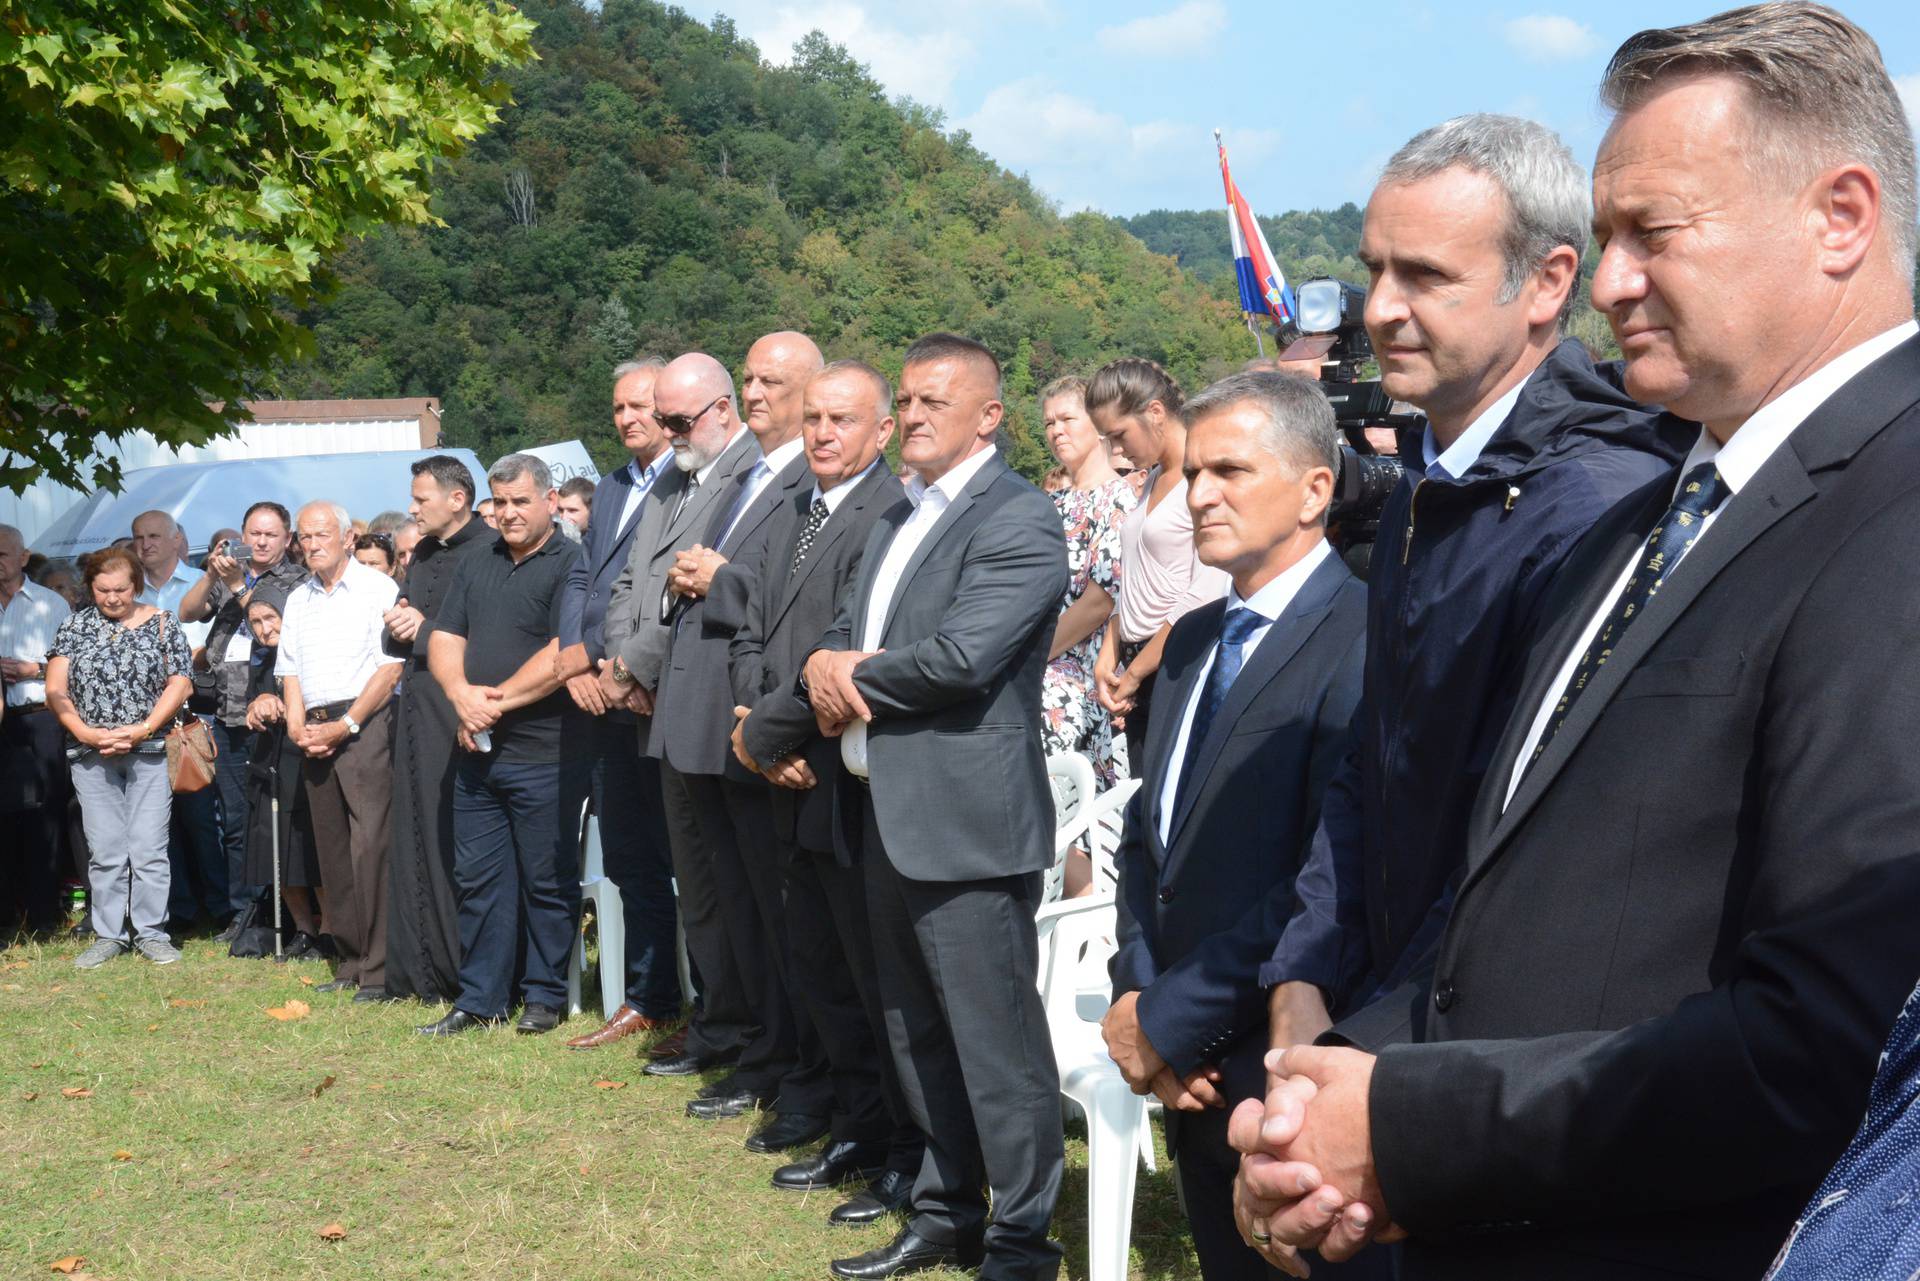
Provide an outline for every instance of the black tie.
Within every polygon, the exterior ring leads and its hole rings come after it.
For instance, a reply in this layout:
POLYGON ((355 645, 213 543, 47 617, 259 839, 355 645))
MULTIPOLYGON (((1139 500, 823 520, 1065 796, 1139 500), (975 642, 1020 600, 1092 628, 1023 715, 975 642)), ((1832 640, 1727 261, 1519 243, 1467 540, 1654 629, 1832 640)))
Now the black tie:
POLYGON ((829 517, 829 509, 823 497, 816 497, 809 508, 806 521, 796 544, 789 571, 791 577, 796 573, 805 560, 819 532, 829 517))
POLYGON ((1640 563, 1626 583, 1611 613, 1579 660, 1528 763, 1536 762, 1564 723, 1572 707, 1598 669, 1606 663, 1628 627, 1643 613, 1668 575, 1694 545, 1707 518, 1732 494, 1712 462, 1697 465, 1683 480, 1678 496, 1649 534, 1640 563))
POLYGON ((1230 610, 1223 616, 1221 633, 1213 664, 1208 673, 1189 731, 1179 782, 1175 792, 1176 804, 1191 783, 1190 774, 1208 735, 1213 721, 1224 704, 1242 665, 1243 647, 1252 634, 1270 621, 1250 608, 1239 607, 1230 610))

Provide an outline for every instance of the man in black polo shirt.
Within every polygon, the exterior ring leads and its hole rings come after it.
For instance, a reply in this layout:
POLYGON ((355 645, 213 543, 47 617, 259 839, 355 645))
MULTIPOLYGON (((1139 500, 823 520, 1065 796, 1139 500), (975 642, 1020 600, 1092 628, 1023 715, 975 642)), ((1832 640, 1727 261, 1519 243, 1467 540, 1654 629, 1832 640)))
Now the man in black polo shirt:
POLYGON ((429 642, 429 667, 459 718, 461 757, 454 787, 454 864, 460 944, 459 997, 448 1015, 418 1032, 444 1036, 503 1020, 509 1011, 516 958, 524 941, 524 1010, 515 1028, 522 1033, 545 1033, 563 1018, 567 968, 579 902, 577 828, 561 814, 561 723, 566 701, 559 691, 566 676, 556 660, 564 583, 580 555, 578 544, 558 535, 553 520, 554 494, 547 466, 531 455, 513 454, 496 462, 488 475, 498 535, 486 552, 461 559, 429 642))

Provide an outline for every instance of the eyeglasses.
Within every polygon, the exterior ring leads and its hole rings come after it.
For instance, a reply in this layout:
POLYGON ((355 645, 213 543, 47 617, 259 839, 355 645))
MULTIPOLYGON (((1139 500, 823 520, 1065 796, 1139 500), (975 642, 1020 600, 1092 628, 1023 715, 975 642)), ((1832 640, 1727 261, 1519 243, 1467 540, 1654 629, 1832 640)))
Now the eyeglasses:
POLYGON ((690 432, 698 421, 717 404, 729 399, 729 395, 724 394, 711 401, 699 411, 690 416, 668 414, 660 412, 656 409, 655 418, 664 431, 674 435, 684 435, 690 432))

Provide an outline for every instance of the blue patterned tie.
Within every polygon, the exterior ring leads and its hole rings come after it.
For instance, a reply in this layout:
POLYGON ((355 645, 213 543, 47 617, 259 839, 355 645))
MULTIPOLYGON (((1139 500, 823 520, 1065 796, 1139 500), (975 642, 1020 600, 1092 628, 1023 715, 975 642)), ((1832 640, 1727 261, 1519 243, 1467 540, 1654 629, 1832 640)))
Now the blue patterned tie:
POLYGON ((1676 499, 1649 534, 1641 561, 1626 583, 1611 613, 1579 660, 1528 764, 1536 762, 1564 723, 1572 707, 1598 669, 1605 664, 1625 631, 1647 606, 1665 580, 1698 539, 1705 520, 1732 494, 1713 463, 1706 461, 1687 473, 1676 499))
POLYGON ((1180 781, 1175 794, 1177 802, 1190 783, 1190 774, 1208 736, 1212 723, 1223 705, 1242 666, 1244 645, 1254 632, 1271 621, 1249 608, 1238 607, 1228 611, 1223 618, 1219 643, 1195 710, 1181 767, 1180 781))

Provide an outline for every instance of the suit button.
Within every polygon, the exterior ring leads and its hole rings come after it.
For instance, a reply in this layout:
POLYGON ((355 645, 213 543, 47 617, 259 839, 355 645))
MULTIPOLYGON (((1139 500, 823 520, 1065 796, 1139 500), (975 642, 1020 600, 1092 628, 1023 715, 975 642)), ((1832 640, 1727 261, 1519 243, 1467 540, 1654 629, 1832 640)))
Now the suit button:
POLYGON ((1171 887, 1163 887, 1159 893, 1159 901, 1164 904, 1171 902, 1175 896, 1174 891, 1171 887))
POLYGON ((1446 1012, 1455 1004, 1456 993, 1454 988, 1450 983, 1442 981, 1436 988, 1433 997, 1435 1008, 1442 1013, 1446 1012))

